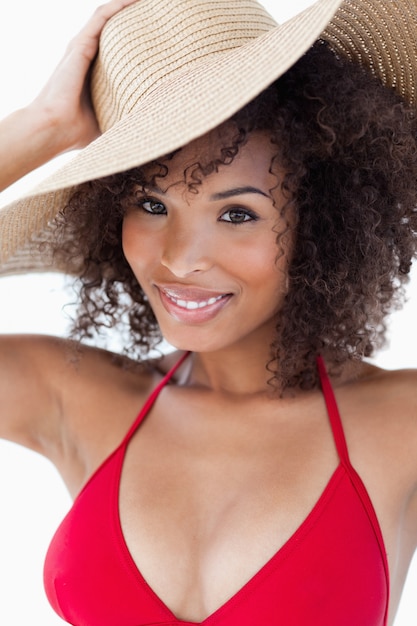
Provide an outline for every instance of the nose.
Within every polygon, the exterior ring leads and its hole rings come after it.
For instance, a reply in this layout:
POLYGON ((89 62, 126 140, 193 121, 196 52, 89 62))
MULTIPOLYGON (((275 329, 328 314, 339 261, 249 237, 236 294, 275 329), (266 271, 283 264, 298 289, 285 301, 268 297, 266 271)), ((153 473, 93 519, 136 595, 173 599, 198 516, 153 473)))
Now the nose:
POLYGON ((187 225, 178 223, 170 227, 166 234, 161 259, 161 264, 168 269, 171 273, 179 278, 183 278, 197 272, 207 271, 212 266, 213 262, 211 251, 212 242, 209 232, 203 230, 201 225, 189 223, 187 225))

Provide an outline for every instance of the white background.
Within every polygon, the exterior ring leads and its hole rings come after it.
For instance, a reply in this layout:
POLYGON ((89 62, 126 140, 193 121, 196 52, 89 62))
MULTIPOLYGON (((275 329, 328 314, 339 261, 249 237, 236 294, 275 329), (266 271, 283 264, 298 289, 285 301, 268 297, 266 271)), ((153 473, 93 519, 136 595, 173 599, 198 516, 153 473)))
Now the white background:
MULTIPOLYGON (((64 623, 55 616, 45 599, 42 584, 42 568, 45 551, 53 533, 70 504, 70 499, 58 475, 49 462, 35 454, 7 442, 0 442, 0 623, 9 626, 21 626, 31 624, 46 626, 57 626, 64 623)), ((0 117, 29 101, 36 94, 64 51, 66 43, 83 23, 98 4, 97 0, 23 0, 15 2, 3 0, 0 16, 0 70, 1 76, 0 117)), ((49 274, 24 277, 3 278, 0 282, 0 332, 38 332, 61 335, 65 333, 67 322, 63 307, 72 298, 65 290, 63 277, 49 274)), ((415 270, 408 294, 408 302, 404 310, 392 316, 390 349, 376 356, 375 362, 384 368, 417 367, 416 343, 413 324, 417 317, 417 274, 415 270)), ((415 591, 417 587, 417 558, 411 570, 395 626, 413 626, 417 618, 417 603, 415 591)), ((264 0, 263 4, 280 21, 305 5, 309 4, 309 0, 295 0, 291 2, 272 0, 264 0)), ((0 201, 3 205, 33 183, 39 177, 37 173, 28 177, 2 194, 0 201)), ((41 176, 50 171, 48 167, 41 170, 41 176)))

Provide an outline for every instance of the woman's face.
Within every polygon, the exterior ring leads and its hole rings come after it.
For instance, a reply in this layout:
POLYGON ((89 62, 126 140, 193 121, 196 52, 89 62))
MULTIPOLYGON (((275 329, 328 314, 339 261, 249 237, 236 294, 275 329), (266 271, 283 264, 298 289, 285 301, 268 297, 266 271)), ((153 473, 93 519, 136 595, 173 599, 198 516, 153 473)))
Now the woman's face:
POLYGON ((210 148, 213 137, 209 135, 192 143, 177 153, 169 163, 169 174, 165 177, 156 179, 157 188, 146 189, 126 214, 123 227, 123 247, 126 258, 149 300, 165 339, 177 348, 199 352, 220 350, 241 342, 258 341, 263 337, 270 342, 275 324, 275 317, 285 294, 288 251, 283 255, 280 249, 289 247, 291 238, 288 232, 277 247, 276 237, 288 227, 280 211, 285 201, 280 191, 281 174, 271 174, 269 170, 274 150, 266 133, 253 133, 230 165, 220 166, 219 171, 202 178, 194 193, 184 182, 184 171, 199 160, 210 148))

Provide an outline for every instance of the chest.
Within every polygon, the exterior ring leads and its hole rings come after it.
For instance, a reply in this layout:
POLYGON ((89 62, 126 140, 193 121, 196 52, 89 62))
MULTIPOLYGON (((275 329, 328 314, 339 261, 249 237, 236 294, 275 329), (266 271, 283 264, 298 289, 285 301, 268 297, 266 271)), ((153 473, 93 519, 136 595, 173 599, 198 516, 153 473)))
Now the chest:
POLYGON ((119 500, 121 524, 126 542, 133 560, 154 591, 180 615, 203 618, 220 606, 259 571, 280 548, 286 544, 308 517, 325 490, 338 464, 338 460, 326 414, 320 402, 305 415, 288 412, 282 413, 277 405, 275 415, 273 404, 260 408, 215 406, 197 401, 183 406, 171 396, 170 401, 163 397, 132 439, 126 451, 121 475, 119 500))
POLYGON ((339 465, 331 432, 320 402, 307 413, 297 412, 298 423, 291 411, 277 412, 271 421, 268 405, 265 410, 247 406, 210 413, 211 404, 188 401, 189 413, 174 394, 165 394, 142 423, 128 443, 115 451, 89 480, 57 532, 47 556, 45 574, 48 597, 60 615, 71 623, 87 623, 93 626, 143 626, 155 623, 176 626, 205 626, 211 624, 249 626, 258 623, 298 625, 306 623, 347 626, 383 626, 385 619, 388 587, 382 546, 366 507, 372 508, 366 496, 358 497, 361 484, 354 485, 344 466, 339 465))

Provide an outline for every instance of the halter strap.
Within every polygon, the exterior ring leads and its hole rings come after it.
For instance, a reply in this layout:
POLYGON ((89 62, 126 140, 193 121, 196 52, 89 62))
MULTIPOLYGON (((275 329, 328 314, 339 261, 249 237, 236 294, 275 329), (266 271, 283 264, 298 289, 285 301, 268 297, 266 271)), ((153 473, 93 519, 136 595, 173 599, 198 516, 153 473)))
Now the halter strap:
POLYGON ((319 355, 317 358, 317 365, 321 383, 322 390, 326 405, 329 418, 337 451, 341 462, 346 466, 351 467, 347 445, 340 415, 333 389, 329 378, 323 358, 319 355))
POLYGON ((170 380, 191 352, 185 352, 167 373, 153 390, 147 399, 134 422, 133 422, 122 443, 126 443, 131 437, 151 408, 159 395, 159 394, 164 387, 170 380))

